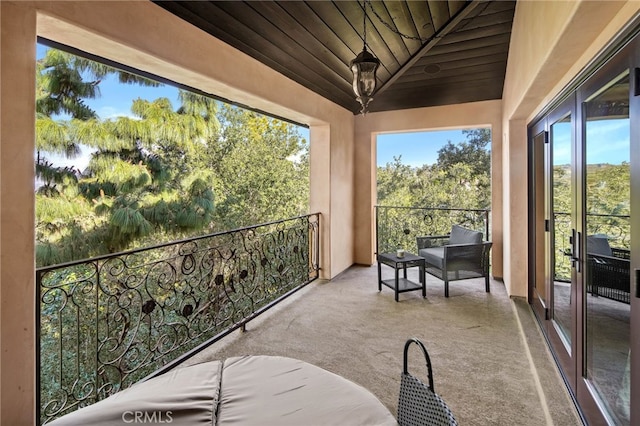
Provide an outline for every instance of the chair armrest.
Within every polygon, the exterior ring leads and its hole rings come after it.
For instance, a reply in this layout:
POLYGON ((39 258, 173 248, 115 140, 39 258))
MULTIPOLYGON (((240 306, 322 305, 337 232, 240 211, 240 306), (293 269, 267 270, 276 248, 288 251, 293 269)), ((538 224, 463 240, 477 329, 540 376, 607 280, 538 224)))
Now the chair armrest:
POLYGON ((425 248, 436 247, 440 247, 445 246, 448 241, 450 235, 440 235, 438 236, 420 236, 416 237, 417 244, 418 250, 425 248))
POLYGON ((486 241, 481 243, 472 243, 449 245, 444 246, 444 257, 446 261, 452 261, 460 259, 475 260, 482 262, 486 262, 488 259, 489 251, 492 245, 491 241, 486 241))
POLYGON ((617 257, 618 256, 610 256, 592 253, 587 253, 588 260, 591 259, 595 264, 610 265, 614 265, 629 268, 630 266, 630 259, 617 257))
POLYGON ((465 249, 477 247, 478 248, 482 248, 488 250, 492 245, 492 241, 485 241, 480 243, 470 243, 458 244, 448 245, 450 244, 445 245, 445 251, 449 251, 453 252, 458 251, 465 249))

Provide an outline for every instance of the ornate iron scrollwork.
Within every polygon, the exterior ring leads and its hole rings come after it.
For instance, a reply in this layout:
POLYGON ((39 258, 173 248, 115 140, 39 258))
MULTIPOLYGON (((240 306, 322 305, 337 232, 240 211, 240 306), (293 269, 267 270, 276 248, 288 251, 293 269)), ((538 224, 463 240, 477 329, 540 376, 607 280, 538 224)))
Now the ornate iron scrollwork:
POLYGON ((296 289, 319 277, 319 213, 295 218, 92 259, 38 269, 36 274, 39 291, 40 326, 39 347, 39 377, 40 419, 44 422, 104 398, 133 384, 200 345, 212 342, 227 331, 237 328, 296 289))

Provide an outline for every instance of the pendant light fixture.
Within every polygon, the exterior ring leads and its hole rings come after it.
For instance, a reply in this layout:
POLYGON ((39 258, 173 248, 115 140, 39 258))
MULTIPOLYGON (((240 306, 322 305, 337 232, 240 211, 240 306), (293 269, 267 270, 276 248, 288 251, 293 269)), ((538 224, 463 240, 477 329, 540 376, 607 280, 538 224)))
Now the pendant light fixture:
POLYGON ((367 0, 364 0, 363 7, 363 50, 356 58, 351 61, 350 66, 353 73, 353 89, 356 96, 356 100, 360 103, 362 107, 360 113, 365 114, 368 110, 368 105, 373 100, 372 96, 375 92, 377 81, 376 73, 379 66, 380 62, 374 55, 367 51, 366 32, 367 10, 367 0))

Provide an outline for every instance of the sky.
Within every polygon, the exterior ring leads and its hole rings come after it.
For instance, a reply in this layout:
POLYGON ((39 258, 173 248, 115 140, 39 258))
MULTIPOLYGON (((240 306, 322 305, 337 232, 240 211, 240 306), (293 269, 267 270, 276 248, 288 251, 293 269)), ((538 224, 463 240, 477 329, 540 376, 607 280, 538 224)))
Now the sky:
MULTIPOLYGON (((621 162, 630 162, 630 125, 628 117, 623 119, 613 119, 589 121, 586 128, 586 138, 587 142, 586 159, 586 164, 621 164, 621 162)), ((552 137, 553 141, 554 165, 566 165, 571 163, 571 134, 570 123, 560 122, 553 125, 552 137)))
POLYGON ((392 163, 395 157, 401 157, 401 162, 412 167, 419 167, 425 164, 434 164, 437 160, 439 149, 450 141, 455 144, 459 142, 466 141, 466 137, 462 134, 462 130, 452 130, 382 134, 377 136, 377 165, 382 168, 388 163, 392 163))

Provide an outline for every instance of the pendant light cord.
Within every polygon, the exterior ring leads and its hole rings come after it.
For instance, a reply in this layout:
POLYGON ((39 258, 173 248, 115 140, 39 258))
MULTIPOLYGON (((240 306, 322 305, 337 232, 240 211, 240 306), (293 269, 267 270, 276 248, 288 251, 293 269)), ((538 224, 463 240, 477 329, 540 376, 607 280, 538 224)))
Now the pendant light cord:
POLYGON ((363 50, 367 50, 367 46, 366 37, 367 39, 366 30, 366 25, 367 13, 366 9, 367 5, 367 0, 364 0, 363 5, 363 44, 364 42, 363 50))

